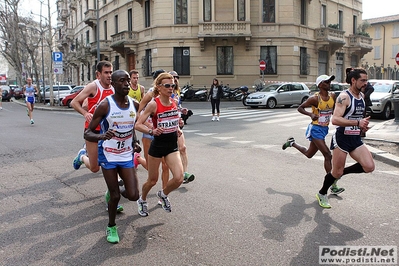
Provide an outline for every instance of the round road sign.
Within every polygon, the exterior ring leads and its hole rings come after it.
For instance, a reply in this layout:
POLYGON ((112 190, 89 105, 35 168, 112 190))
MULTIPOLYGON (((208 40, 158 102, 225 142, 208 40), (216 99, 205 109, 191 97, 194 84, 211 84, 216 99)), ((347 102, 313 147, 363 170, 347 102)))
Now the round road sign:
POLYGON ((399 65, 399 54, 398 52, 395 58, 396 63, 399 65))
POLYGON ((260 60, 259 65, 261 71, 264 71, 266 68, 266 62, 264 60, 260 60))

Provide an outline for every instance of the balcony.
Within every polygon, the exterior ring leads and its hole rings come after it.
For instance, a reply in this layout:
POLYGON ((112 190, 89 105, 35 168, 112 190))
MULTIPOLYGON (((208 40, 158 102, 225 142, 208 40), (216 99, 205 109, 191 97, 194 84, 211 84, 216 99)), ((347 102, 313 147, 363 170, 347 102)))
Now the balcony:
POLYGON ((327 27, 322 27, 324 28, 319 28, 315 29, 315 36, 317 49, 322 49, 330 51, 332 53, 341 48, 345 45, 345 39, 344 35, 345 31, 340 30, 327 27))
MULTIPOLYGON (((103 54, 105 52, 110 52, 111 50, 111 46, 110 48, 111 42, 110 40, 100 40, 99 42, 100 54, 103 54)), ((97 53, 97 42, 93 42, 91 43, 90 44, 90 52, 92 55, 96 55, 97 53)))
POLYGON ((134 51, 134 47, 138 39, 138 34, 137 32, 129 31, 124 31, 119 33, 118 33, 111 36, 112 37, 111 48, 115 51, 122 55, 124 58, 126 54, 133 53, 134 51))
POLYGON ((67 9, 63 8, 61 8, 60 13, 61 21, 66 21, 69 16, 69 13, 67 9))
POLYGON ((236 43, 238 38, 245 38, 247 49, 248 49, 250 39, 252 35, 250 27, 250 22, 203 22, 199 24, 199 29, 198 36, 201 46, 201 50, 204 50, 204 38, 212 38, 214 42, 216 38, 233 38, 236 43))
POLYGON ((84 23, 93 28, 97 23, 97 18, 96 13, 97 11, 93 9, 89 9, 84 13, 85 15, 84 19, 84 23))
POLYGON ((349 35, 348 39, 349 49, 351 54, 358 54, 360 59, 361 58, 365 55, 373 50, 372 42, 372 38, 361 35, 349 35))
POLYGON ((70 40, 74 40, 74 29, 72 28, 67 28, 65 32, 66 36, 66 38, 70 40))
POLYGON ((83 63, 88 62, 90 60, 91 56, 90 52, 90 48, 85 47, 81 47, 76 50, 76 56, 79 61, 83 63))

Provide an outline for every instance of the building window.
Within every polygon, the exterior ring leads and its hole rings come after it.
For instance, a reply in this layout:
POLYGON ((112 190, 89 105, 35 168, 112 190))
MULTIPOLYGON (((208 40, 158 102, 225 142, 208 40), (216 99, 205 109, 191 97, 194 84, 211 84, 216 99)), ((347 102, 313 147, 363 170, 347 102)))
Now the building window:
POLYGON ((152 70, 152 64, 151 49, 147 49, 146 51, 145 49, 145 56, 143 62, 143 75, 146 76, 151 76, 152 70))
POLYGON ((277 74, 277 46, 261 46, 260 49, 260 59, 265 61, 266 63, 266 68, 263 74, 277 74))
POLYGON ((327 16, 326 5, 322 5, 321 8, 321 25, 325 27, 327 26, 327 16))
POLYGON ((392 45, 392 58, 393 58, 395 59, 397 54, 399 53, 399 44, 396 44, 392 45))
POLYGON ((240 21, 244 21, 246 20, 245 13, 245 0, 237 0, 237 9, 238 7, 237 14, 237 20, 240 21))
POLYGON ((358 66, 358 56, 356 55, 351 55, 351 67, 356 68, 354 67, 358 66))
POLYGON ((108 2, 106 0, 103 0, 103 5, 104 5, 108 2))
POLYGON ((86 32, 86 45, 87 47, 90 43, 90 33, 88 29, 86 32))
POLYGON ((357 34, 357 16, 353 16, 353 28, 352 31, 353 29, 353 34, 357 34))
POLYGON ((175 47, 173 53, 173 69, 180 75, 190 75, 190 48, 188 47, 175 47))
POLYGON ((377 25, 375 27, 375 34, 374 39, 381 39, 381 26, 377 25))
POLYGON ((104 21, 104 39, 107 40, 108 40, 107 35, 108 37, 107 26, 107 21, 104 21))
POLYGON ((395 38, 399 37, 399 24, 397 23, 393 25, 393 36, 391 36, 395 38))
POLYGON ((203 3, 203 8, 204 12, 203 16, 203 20, 207 22, 211 21, 212 18, 211 13, 211 0, 204 0, 203 3))
POLYGON ((115 70, 119 70, 120 60, 119 56, 115 56, 115 61, 113 63, 113 69, 115 70))
POLYGON ((132 8, 128 9, 128 20, 127 18, 128 26, 128 31, 132 31, 133 27, 132 13, 132 9, 130 9, 132 8))
POLYGON ((263 0, 263 20, 261 20, 265 23, 274 23, 275 21, 275 0, 263 0))
POLYGON ((309 67, 308 67, 310 62, 309 62, 308 58, 307 49, 306 47, 300 47, 300 75, 308 75, 309 73, 309 67))
POLYGON ((318 53, 318 75, 322 75, 328 73, 328 53, 327 51, 319 50, 318 53))
POLYGON ((175 24, 188 24, 187 0, 175 0, 175 24))
POLYGON ((306 1, 308 0, 301 0, 301 12, 300 16, 301 22, 300 20, 301 25, 306 25, 307 23, 307 19, 306 21, 307 16, 306 1))
POLYGON ((88 0, 85 1, 86 5, 86 10, 84 11, 88 11, 89 7, 89 3, 88 0))
POLYGON ((146 28, 150 27, 151 23, 150 25, 150 1, 145 1, 145 26, 146 28))
POLYGON ((118 27, 119 29, 118 21, 118 15, 115 15, 114 18, 115 32, 114 31, 115 34, 119 32, 119 31, 118 27))
POLYGON ((374 49, 374 59, 381 59, 380 50, 380 46, 375 46, 374 49))
POLYGON ((234 73, 233 68, 234 70, 233 59, 233 47, 231 46, 219 46, 221 47, 217 47, 217 74, 220 75, 233 75, 234 73))
POLYGON ((338 22, 339 30, 343 30, 343 11, 341 10, 339 10, 338 15, 338 22))

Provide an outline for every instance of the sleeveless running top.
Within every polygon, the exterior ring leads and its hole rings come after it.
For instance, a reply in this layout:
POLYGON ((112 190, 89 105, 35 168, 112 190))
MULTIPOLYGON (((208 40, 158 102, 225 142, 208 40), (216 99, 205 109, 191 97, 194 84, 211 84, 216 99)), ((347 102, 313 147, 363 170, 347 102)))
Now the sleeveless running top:
POLYGON ((142 99, 141 94, 142 86, 139 84, 137 84, 137 90, 132 90, 134 89, 130 88, 128 95, 129 96, 132 98, 136 99, 139 103, 142 99))
POLYGON ((160 97, 157 97, 154 99, 157 105, 157 110, 155 114, 153 115, 152 120, 154 128, 162 127, 164 130, 163 134, 174 133, 172 132, 177 132, 179 124, 179 113, 175 102, 172 98, 172 104, 169 106, 163 106, 159 98, 160 97))
POLYGON ((34 86, 32 83, 31 86, 25 85, 25 96, 28 97, 34 97, 35 91, 34 86))
POLYGON ((99 146, 103 148, 103 153, 106 158, 108 162, 120 162, 131 161, 133 156, 133 148, 132 144, 133 138, 133 129, 135 124, 136 114, 136 110, 134 106, 132 98, 127 97, 129 102, 129 106, 124 109, 120 108, 114 100, 113 95, 109 95, 111 96, 107 96, 105 100, 109 102, 109 111, 107 115, 101 122, 101 133, 104 133, 110 129, 115 130, 115 135, 109 140, 103 140, 99 142, 99 146))
POLYGON ((330 93, 329 92, 329 97, 327 101, 324 101, 321 96, 317 92, 318 100, 318 104, 317 108, 313 106, 312 107, 312 113, 319 116, 318 120, 310 122, 313 123, 311 124, 322 126, 328 126, 330 122, 333 111, 334 104, 334 100, 330 93))
MULTIPOLYGON (((362 96, 358 99, 353 95, 351 93, 348 89, 344 91, 349 95, 350 100, 350 104, 346 109, 344 113, 343 117, 349 120, 360 120, 363 118, 365 107, 365 102, 362 96)), ((336 131, 347 135, 360 135, 360 128, 357 126, 348 126, 344 127, 338 126, 336 131)))
MULTIPOLYGON (((94 82, 96 83, 97 89, 96 94, 92 97, 88 97, 88 111, 89 113, 94 114, 94 112, 97 107, 103 99, 104 99, 108 96, 114 94, 114 89, 112 86, 108 89, 104 89, 101 85, 99 80, 95 80, 94 82)), ((89 124, 86 120, 85 123, 85 129, 87 129, 89 124)), ((100 127, 97 127, 96 130, 100 130, 100 127)))

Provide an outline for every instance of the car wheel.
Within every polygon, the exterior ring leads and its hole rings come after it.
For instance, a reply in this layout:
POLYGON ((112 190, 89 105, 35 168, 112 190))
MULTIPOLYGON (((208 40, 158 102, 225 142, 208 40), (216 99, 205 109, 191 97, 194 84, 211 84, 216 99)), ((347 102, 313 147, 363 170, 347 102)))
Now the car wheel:
POLYGON ((68 108, 72 108, 71 104, 72 100, 68 100, 67 103, 68 108))
POLYGON ((305 102, 308 98, 309 97, 304 97, 301 102, 301 104, 305 102))
POLYGON ((266 107, 270 109, 271 109, 275 108, 277 103, 276 100, 277 99, 271 98, 267 100, 266 107))
POLYGON ((387 102, 384 108, 382 114, 381 112, 382 117, 384 120, 388 120, 391 114, 391 103, 389 102, 387 102))

